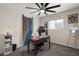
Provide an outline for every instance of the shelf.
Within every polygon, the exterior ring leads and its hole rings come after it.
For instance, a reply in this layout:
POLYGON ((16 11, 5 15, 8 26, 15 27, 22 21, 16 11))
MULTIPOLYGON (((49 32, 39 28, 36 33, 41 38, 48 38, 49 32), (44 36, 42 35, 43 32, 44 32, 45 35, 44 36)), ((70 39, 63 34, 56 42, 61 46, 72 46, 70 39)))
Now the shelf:
POLYGON ((10 39, 5 39, 5 41, 13 41, 10 39))
POLYGON ((10 47, 6 48, 5 47, 4 52, 6 52, 12 51, 12 48, 10 47))
POLYGON ((7 35, 6 34, 5 39, 8 39, 12 37, 12 35, 7 35))
POLYGON ((10 41, 6 41, 5 44, 10 43, 12 42, 10 41))
POLYGON ((12 48, 12 46, 6 46, 8 47, 3 47, 6 48, 12 48))
POLYGON ((12 53, 12 51, 8 51, 10 52, 5 52, 4 55, 6 55, 12 53))

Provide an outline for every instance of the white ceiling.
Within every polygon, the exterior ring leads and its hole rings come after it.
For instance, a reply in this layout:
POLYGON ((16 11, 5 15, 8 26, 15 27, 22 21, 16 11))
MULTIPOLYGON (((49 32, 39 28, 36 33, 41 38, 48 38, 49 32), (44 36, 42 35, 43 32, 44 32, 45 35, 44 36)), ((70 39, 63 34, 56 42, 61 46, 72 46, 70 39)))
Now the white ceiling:
MULTIPOLYGON (((19 10, 23 12, 32 16, 37 16, 38 14, 38 12, 36 13, 31 14, 29 13, 37 10, 29 9, 24 8, 27 7, 25 6, 30 7, 39 8, 33 3, 6 3, 4 4, 0 4, 1 5, 7 6, 11 8, 13 8, 17 10, 19 10)), ((52 6, 56 5, 61 4, 61 7, 55 8, 51 9, 57 12, 56 13, 68 10, 72 9, 77 8, 79 7, 79 3, 51 3, 47 6, 50 7, 48 6, 52 6)), ((54 14, 55 13, 48 12, 47 11, 48 15, 54 14)), ((46 15, 42 13, 39 17, 46 16, 46 15)))

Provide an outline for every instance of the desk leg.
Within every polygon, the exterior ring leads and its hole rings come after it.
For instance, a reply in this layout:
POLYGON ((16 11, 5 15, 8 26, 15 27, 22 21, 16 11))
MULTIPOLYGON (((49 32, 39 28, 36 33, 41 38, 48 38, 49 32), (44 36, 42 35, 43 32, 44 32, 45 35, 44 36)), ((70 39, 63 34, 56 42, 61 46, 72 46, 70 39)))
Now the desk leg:
POLYGON ((28 53, 29 53, 30 41, 28 39, 28 53))
POLYGON ((49 49, 50 47, 50 36, 49 38, 49 49))

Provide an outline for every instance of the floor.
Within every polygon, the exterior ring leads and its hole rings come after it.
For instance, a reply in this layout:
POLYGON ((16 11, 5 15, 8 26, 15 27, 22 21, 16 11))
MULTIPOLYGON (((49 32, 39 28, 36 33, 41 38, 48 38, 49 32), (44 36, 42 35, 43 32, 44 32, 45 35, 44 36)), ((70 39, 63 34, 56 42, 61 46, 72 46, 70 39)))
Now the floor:
MULTIPOLYGON (((79 49, 76 49, 68 47, 61 45, 53 43, 51 43, 51 48, 49 50, 48 45, 48 43, 45 43, 43 47, 42 46, 43 51, 39 51, 37 55, 38 56, 79 56, 79 49)), ((8 56, 33 56, 34 54, 33 53, 35 52, 33 52, 31 47, 29 55, 27 52, 27 47, 22 47, 17 49, 15 49, 17 50, 13 52, 8 56)))

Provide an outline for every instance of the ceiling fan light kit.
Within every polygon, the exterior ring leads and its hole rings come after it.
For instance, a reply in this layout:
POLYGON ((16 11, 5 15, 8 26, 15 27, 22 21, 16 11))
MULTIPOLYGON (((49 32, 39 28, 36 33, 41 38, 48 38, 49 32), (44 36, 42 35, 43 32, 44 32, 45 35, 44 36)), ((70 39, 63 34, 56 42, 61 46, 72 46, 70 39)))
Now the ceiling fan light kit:
POLYGON ((45 10, 40 10, 41 13, 44 13, 45 10))
POLYGON ((26 7, 25 8, 29 9, 33 9, 38 11, 34 11, 30 13, 30 14, 34 13, 39 12, 38 15, 38 17, 41 13, 45 13, 43 14, 48 15, 47 12, 53 12, 53 13, 57 12, 49 9, 60 7, 62 5, 58 5, 47 7, 49 4, 50 3, 35 3, 35 4, 38 8, 26 7))

